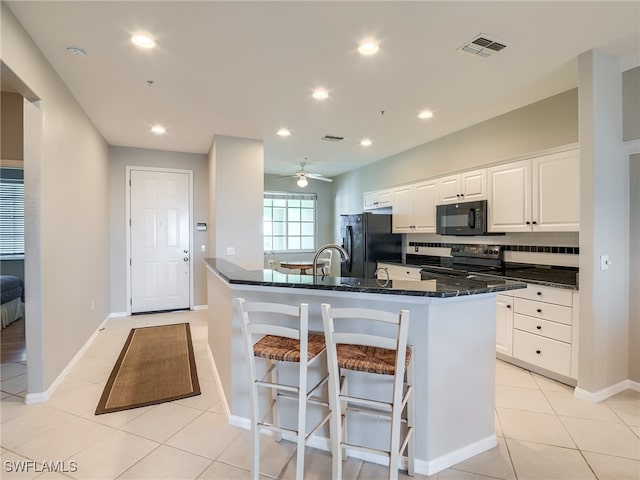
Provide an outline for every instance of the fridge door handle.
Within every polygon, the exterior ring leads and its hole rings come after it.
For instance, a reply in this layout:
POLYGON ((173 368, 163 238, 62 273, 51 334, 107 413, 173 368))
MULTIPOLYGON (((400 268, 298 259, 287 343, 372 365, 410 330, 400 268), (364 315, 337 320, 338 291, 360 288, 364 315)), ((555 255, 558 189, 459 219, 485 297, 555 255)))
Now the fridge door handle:
POLYGON ((346 263, 347 270, 350 274, 352 271, 353 247, 353 227, 349 224, 346 228, 346 233, 347 235, 345 239, 345 243, 344 247, 347 251, 349 258, 346 263))

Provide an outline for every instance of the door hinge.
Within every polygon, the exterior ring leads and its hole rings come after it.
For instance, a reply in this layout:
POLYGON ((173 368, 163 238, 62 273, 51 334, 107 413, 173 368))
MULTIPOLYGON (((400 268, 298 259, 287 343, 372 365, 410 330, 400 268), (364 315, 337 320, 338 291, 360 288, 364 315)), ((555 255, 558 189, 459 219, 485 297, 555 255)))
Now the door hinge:
POLYGON ((130 297, 130 305, 132 305, 132 300, 130 297))
POLYGON ((130 257, 130 266, 132 266, 132 260, 130 257))
POLYGON ((131 219, 129 219, 129 225, 131 228, 132 223, 131 219))
POLYGON ((129 180, 129 186, 131 186, 132 185, 131 180, 130 178, 129 180))

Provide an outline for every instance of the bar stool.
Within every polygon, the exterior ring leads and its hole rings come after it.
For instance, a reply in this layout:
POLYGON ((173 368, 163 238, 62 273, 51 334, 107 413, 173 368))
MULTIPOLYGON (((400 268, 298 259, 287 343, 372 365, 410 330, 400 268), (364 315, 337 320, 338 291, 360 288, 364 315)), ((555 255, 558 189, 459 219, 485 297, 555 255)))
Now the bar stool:
POLYGON ((407 449, 408 465, 408 475, 414 476, 415 445, 414 426, 414 399, 413 392, 414 376, 411 346, 407 346, 409 315, 408 310, 400 310, 399 314, 370 309, 352 308, 333 308, 328 304, 321 304, 327 351, 327 360, 329 372, 329 404, 332 412, 341 412, 332 417, 331 448, 333 457, 332 474, 333 480, 342 478, 342 460, 347 458, 347 448, 365 452, 384 453, 389 459, 389 479, 397 479, 400 455, 407 449), (346 433, 347 413, 370 415, 377 418, 391 419, 389 449, 384 450, 348 443, 346 433), (370 398, 348 396, 346 370, 393 376, 393 398, 391 402, 370 398), (394 325, 395 336, 356 332, 352 320, 367 319, 367 331, 375 331, 382 324, 394 325), (406 423, 406 434, 400 444, 401 423, 406 423), (401 415, 406 406, 406 417, 401 415))
POLYGON ((242 334, 245 340, 250 383, 252 446, 252 479, 257 480, 259 476, 260 450, 260 432, 265 429, 274 432, 278 441, 284 432, 296 437, 297 450, 296 479, 303 479, 306 441, 332 417, 329 411, 308 434, 306 430, 307 402, 328 408, 328 402, 311 396, 328 381, 328 374, 312 387, 308 389, 307 382, 308 367, 326 351, 323 333, 308 333, 308 304, 296 306, 275 303, 255 302, 248 302, 241 298, 236 298, 241 317, 242 334), (297 428, 293 429, 282 427, 279 423, 279 400, 286 397, 295 399, 298 404, 297 428), (288 362, 299 363, 298 385, 279 384, 277 366, 276 362, 288 362), (268 409, 260 416, 258 387, 268 388, 271 392, 271 399, 268 409), (266 372, 259 379, 256 361, 258 357, 266 359, 267 365, 266 372), (297 328, 291 328, 281 324, 287 320, 294 320, 297 328), (271 412, 271 423, 265 422, 271 412))

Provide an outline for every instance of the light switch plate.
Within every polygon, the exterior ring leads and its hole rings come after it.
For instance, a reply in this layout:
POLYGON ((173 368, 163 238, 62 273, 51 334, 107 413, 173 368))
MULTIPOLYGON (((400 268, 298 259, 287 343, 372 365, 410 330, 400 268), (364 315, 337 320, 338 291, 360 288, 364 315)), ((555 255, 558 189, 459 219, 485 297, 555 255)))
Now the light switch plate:
POLYGON ((601 256, 600 257, 600 268, 601 270, 605 270, 608 269, 611 264, 611 262, 608 255, 603 255, 601 256))

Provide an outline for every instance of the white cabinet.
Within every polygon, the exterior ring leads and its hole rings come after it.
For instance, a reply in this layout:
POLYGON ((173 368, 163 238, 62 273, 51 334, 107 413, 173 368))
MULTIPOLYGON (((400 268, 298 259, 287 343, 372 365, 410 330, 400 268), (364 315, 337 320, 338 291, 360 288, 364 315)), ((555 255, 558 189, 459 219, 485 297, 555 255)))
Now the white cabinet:
POLYGON ((513 325, 514 319, 513 298, 512 294, 499 294, 497 298, 496 335, 496 352, 501 353, 508 356, 512 356, 513 348, 513 325))
POLYGON ((565 151, 488 168, 488 232, 568 231, 579 231, 579 149, 565 151))
POLYGON ((436 206, 438 199, 438 180, 431 180, 398 188, 393 192, 393 202, 392 231, 395 233, 426 233, 435 232, 436 226, 436 206))
POLYGON ((532 219, 534 231, 579 231, 580 205, 580 166, 579 149, 532 158, 532 219))
POLYGON ((384 190, 363 193, 363 206, 365 210, 369 210, 374 209, 388 207, 392 206, 392 201, 393 191, 390 189, 384 190))
POLYGON ((389 279, 390 280, 404 280, 421 281, 421 267, 414 267, 396 264, 390 264, 379 262, 377 265, 378 268, 377 273, 377 278, 383 280, 389 279))
MULTIPOLYGON (((528 285, 527 289, 513 291, 513 332, 512 357, 567 377, 577 378, 577 292, 568 290, 536 285, 528 285)), ((498 307, 498 322, 501 315, 498 307)))
POLYGON ((452 203, 464 201, 473 201, 487 199, 487 169, 481 169, 440 178, 440 194, 439 203, 452 203))

